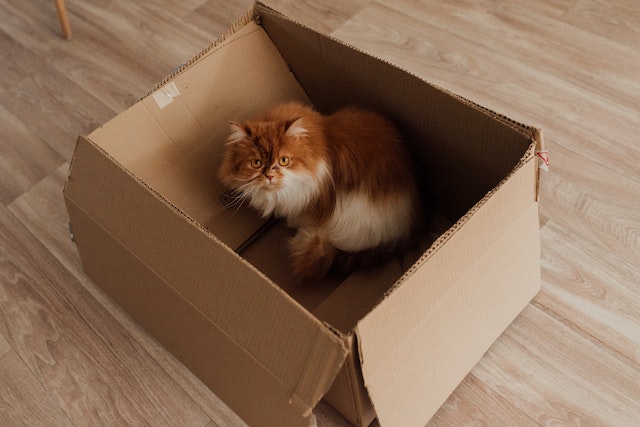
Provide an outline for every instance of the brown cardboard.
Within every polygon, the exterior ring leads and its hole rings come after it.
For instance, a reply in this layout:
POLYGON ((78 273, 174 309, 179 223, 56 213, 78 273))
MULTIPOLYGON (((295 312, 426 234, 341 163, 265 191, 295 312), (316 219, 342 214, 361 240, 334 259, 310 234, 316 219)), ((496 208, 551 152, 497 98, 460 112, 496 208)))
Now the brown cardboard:
POLYGON ((84 271, 250 425, 307 425, 312 408, 323 397, 355 425, 367 425, 377 416, 382 425, 424 425, 487 349, 536 293, 540 286, 537 199, 538 172, 534 147, 542 142, 539 130, 517 123, 426 82, 387 63, 298 24, 259 3, 215 43, 156 86, 153 92, 90 134, 79 138, 64 193, 84 271), (292 99, 311 102, 322 112, 353 103, 383 112, 398 124, 415 155, 434 216, 425 219, 424 247, 371 271, 309 283, 295 282, 289 273, 285 241, 293 233, 279 222, 263 219, 246 206, 224 206, 224 190, 216 177, 229 120, 247 119, 273 103, 292 99))
POLYGON ((531 176, 535 163, 531 162, 522 168, 491 197, 487 198, 484 209, 479 209, 442 243, 435 249, 403 284, 357 325, 365 381, 382 425, 416 425, 433 414, 442 403, 440 395, 444 389, 450 394, 458 384, 456 378, 464 376, 520 310, 539 290, 539 266, 527 261, 539 255, 537 240, 537 205, 529 203, 535 196, 531 176), (405 316, 392 316, 401 309, 405 316), (425 282, 433 283, 431 287, 420 287, 425 282), (406 407, 416 408, 410 412, 402 411, 406 407), (416 366, 420 366, 420 375, 416 375, 416 366))
MULTIPOLYGON (((277 413, 296 412, 307 415, 330 385, 345 356, 344 345, 338 336, 311 317, 296 303, 275 286, 269 286, 262 275, 186 217, 177 214, 175 208, 167 204, 86 139, 80 137, 72 167, 73 171, 66 186, 67 204, 74 229, 74 233, 85 271, 181 360, 197 373, 215 379, 218 384, 246 383, 252 391, 260 389, 271 397, 280 395, 287 406, 277 413), (211 364, 217 358, 233 362, 233 368, 225 363, 211 364), (193 323, 207 326, 193 329, 193 323), (292 405, 295 410, 284 411, 292 405)), ((218 392, 224 400, 236 399, 239 405, 244 405, 247 394, 243 387, 230 387, 218 392)))

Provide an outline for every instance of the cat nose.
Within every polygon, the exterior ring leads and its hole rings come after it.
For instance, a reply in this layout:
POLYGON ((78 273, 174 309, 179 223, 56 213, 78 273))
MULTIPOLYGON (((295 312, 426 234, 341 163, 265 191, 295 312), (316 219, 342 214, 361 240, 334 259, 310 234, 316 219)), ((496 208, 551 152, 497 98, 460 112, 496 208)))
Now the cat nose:
POLYGON ((268 179, 270 183, 274 176, 276 168, 277 167, 273 166, 269 168, 267 168, 264 170, 264 174, 268 179))

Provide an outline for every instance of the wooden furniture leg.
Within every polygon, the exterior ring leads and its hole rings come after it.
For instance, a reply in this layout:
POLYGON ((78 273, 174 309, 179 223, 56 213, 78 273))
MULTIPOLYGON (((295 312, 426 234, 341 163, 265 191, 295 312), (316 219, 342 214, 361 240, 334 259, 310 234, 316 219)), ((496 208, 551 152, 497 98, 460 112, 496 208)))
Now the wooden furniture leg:
POLYGON ((64 36, 68 41, 72 36, 71 29, 67 14, 66 8, 64 0, 55 0, 58 14, 62 30, 64 36))

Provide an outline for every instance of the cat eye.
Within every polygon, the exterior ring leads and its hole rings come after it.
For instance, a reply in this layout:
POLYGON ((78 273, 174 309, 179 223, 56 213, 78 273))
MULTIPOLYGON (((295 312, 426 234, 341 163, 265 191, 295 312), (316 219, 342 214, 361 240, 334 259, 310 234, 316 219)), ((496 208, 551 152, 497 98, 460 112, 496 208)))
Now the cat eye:
POLYGON ((251 166, 254 168, 260 168, 262 165, 262 161, 259 159, 253 159, 251 162, 251 166))
POLYGON ((290 158, 286 156, 283 156, 279 158, 278 163, 282 166, 288 166, 290 162, 290 158))

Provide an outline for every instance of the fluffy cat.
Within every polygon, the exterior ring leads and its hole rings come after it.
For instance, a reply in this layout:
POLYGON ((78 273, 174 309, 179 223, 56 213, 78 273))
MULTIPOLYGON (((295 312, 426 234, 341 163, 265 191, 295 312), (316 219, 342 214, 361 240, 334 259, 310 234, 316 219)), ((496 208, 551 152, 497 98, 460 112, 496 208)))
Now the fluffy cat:
POLYGON ((357 254, 370 258, 372 254, 386 256, 411 240, 419 214, 418 194, 410 156, 396 128, 380 114, 352 107, 343 108, 329 115, 323 115, 306 105, 292 102, 275 106, 253 121, 230 122, 231 133, 227 140, 219 175, 222 182, 266 217, 273 215, 286 218, 289 226, 297 229, 296 235, 291 239, 290 246, 294 274, 299 277, 318 277, 323 275, 336 263, 346 264, 345 259, 357 259, 357 254))

